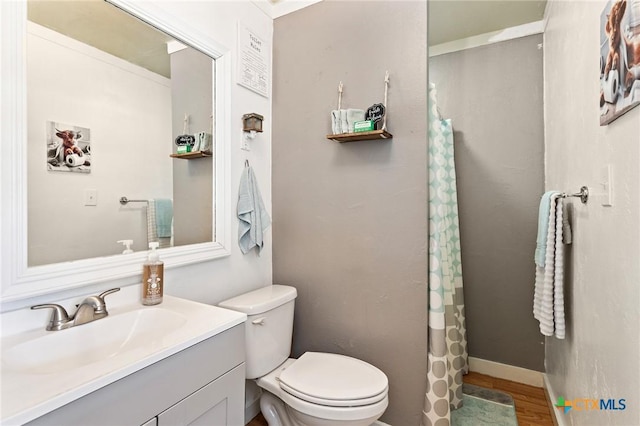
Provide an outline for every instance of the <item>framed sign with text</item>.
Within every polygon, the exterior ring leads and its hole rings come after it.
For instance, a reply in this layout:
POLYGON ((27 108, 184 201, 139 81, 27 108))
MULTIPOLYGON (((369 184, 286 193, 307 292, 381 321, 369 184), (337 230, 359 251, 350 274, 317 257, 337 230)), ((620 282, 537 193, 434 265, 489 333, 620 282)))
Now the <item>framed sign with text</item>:
POLYGON ((238 46, 237 83, 269 99, 270 63, 270 46, 254 32, 238 21, 238 46))

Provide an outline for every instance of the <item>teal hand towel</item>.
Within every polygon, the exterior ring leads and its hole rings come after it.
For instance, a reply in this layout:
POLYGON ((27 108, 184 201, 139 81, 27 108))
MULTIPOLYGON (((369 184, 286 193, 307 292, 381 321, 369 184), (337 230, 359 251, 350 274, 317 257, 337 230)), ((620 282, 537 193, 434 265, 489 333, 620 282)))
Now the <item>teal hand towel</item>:
POLYGON ((545 264, 546 246, 550 212, 552 196, 561 193, 558 191, 546 191, 541 198, 539 209, 538 228, 536 243, 536 247, 534 259, 537 266, 544 268, 545 264))
POLYGON ((243 254, 248 253, 252 248, 257 247, 259 254, 264 245, 264 232, 270 225, 270 218, 264 206, 262 199, 253 170, 250 166, 246 166, 241 177, 239 191, 237 209, 237 216, 239 220, 238 233, 238 243, 243 254))
POLYGON ((157 237, 162 238, 171 237, 171 230, 173 217, 172 200, 170 199, 155 199, 156 213, 156 225, 157 237))

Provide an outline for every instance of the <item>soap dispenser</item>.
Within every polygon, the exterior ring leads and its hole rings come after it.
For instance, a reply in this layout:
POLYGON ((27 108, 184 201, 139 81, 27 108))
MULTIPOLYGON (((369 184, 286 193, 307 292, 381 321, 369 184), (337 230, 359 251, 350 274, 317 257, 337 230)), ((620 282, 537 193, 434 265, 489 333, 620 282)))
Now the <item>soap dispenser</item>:
POLYGON ((163 279, 163 275, 164 263, 159 260, 159 256, 156 250, 159 246, 159 242, 150 242, 149 245, 150 250, 148 257, 143 266, 142 299, 142 305, 156 305, 161 303, 163 298, 163 288, 164 284, 163 279))
POLYGON ((128 254, 133 253, 133 250, 131 248, 131 244, 133 244, 133 240, 129 240, 118 240, 117 243, 122 243, 125 248, 125 250, 121 253, 124 254, 128 254))

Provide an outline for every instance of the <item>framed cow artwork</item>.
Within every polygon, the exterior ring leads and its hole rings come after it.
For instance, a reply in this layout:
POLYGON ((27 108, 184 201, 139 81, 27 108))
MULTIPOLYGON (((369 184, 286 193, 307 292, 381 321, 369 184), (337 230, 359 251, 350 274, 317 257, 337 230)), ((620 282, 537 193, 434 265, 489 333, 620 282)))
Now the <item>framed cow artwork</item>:
POLYGON ((640 0, 609 0, 606 5, 601 15, 600 26, 601 31, 600 42, 600 126, 607 125, 640 103, 640 0))
POLYGON ((46 128, 47 162, 47 167, 49 171, 56 171, 86 173, 91 173, 91 152, 90 129, 83 127, 56 122, 51 121, 47 121, 46 128))

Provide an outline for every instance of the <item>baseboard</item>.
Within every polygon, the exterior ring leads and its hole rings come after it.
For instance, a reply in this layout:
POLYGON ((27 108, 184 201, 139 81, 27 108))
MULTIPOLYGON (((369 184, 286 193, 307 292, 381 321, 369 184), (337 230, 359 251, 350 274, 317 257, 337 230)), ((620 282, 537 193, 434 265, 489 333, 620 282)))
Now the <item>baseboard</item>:
POLYGON ((479 373, 498 378, 512 381, 537 387, 543 387, 544 382, 543 373, 536 371, 527 369, 520 367, 504 364, 472 357, 468 357, 470 371, 479 373))
POLYGON ((245 425, 247 424, 260 413, 260 400, 258 399, 246 406, 245 407, 245 425))
POLYGON ((553 401, 557 401, 557 396, 553 390, 550 383, 547 375, 543 374, 544 385, 545 395, 547 396, 547 400, 549 408, 552 413, 552 419, 555 426, 568 426, 568 424, 565 417, 561 414, 561 410, 559 410, 554 406, 553 401))

